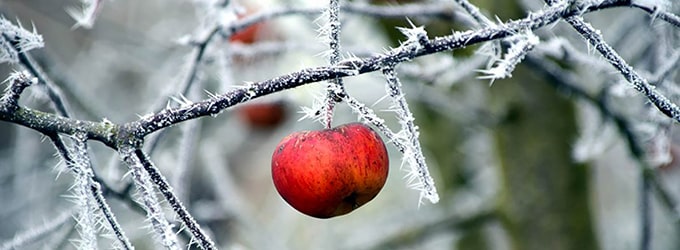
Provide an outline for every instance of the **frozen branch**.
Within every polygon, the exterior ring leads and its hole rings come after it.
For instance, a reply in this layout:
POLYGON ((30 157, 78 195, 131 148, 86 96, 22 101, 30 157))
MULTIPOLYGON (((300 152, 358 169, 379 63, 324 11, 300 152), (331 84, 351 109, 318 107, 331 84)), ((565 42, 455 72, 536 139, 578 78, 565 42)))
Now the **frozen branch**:
POLYGON ((69 109, 65 101, 61 90, 44 72, 41 68, 29 54, 24 52, 18 54, 19 59, 19 63, 27 70, 37 78, 37 84, 43 88, 47 95, 56 113, 64 117, 71 117, 69 109))
POLYGON ((455 0, 455 2, 459 4, 468 14, 474 18, 476 22, 480 24, 483 27, 493 26, 495 25, 490 19, 483 15, 477 7, 466 0, 455 0))
POLYGON ((10 63, 19 63, 29 72, 37 78, 37 83, 44 88, 56 112, 62 116, 69 117, 69 111, 62 97, 61 91, 45 73, 41 68, 32 58, 27 52, 31 49, 43 47, 42 35, 41 37, 33 26, 33 32, 25 31, 20 23, 18 27, 13 25, 3 18, 0 18, 0 32, 2 32, 0 39, 0 64, 4 61, 2 57, 8 57, 10 63))
POLYGON ((671 13, 667 11, 661 6, 651 6, 645 5, 644 1, 636 0, 630 0, 630 6, 638 8, 648 13, 654 18, 658 18, 667 22, 679 28, 680 28, 680 17, 675 14, 671 13))
POLYGON ((402 128, 403 137, 404 143, 407 147, 403 153, 404 157, 404 161, 408 162, 411 169, 407 177, 412 188, 420 191, 420 198, 426 198, 432 203, 436 203, 440 200, 434 185, 434 181, 430 175, 420 144, 418 127, 414 123, 415 119, 410 110, 404 94, 402 91, 402 86, 394 71, 394 68, 386 67, 382 71, 386 79, 388 93, 394 101, 394 109, 400 121, 402 128))
POLYGON ((34 25, 32 31, 25 30, 21 24, 17 20, 18 26, 15 25, 3 17, 0 17, 0 63, 8 62, 11 63, 17 63, 19 59, 18 54, 37 48, 43 47, 44 45, 42 36, 38 34, 34 25))
POLYGON ((76 133, 74 141, 75 150, 74 158, 75 166, 80 166, 77 175, 85 181, 88 190, 92 195, 93 201, 102 213, 107 222, 108 228, 115 236, 117 240, 117 247, 124 249, 134 249, 134 248, 125 234, 108 204, 105 199, 102 192, 101 184, 94 180, 94 173, 92 170, 86 143, 86 135, 82 133, 76 133))
POLYGON ((520 35, 515 36, 514 39, 507 38, 506 41, 512 40, 509 48, 503 59, 499 58, 495 65, 491 68, 486 70, 479 71, 485 75, 478 77, 481 79, 491 79, 492 82, 497 79, 504 79, 512 76, 512 73, 517 65, 523 60, 527 53, 533 49, 539 42, 539 38, 530 31, 528 31, 520 35))
POLYGON ((18 103, 20 96, 26 88, 38 81, 28 73, 29 72, 14 72, 4 81, 9 83, 4 93, 0 99, 0 110, 7 112, 12 112, 18 108, 18 103))
POLYGON ((119 151, 121 159, 127 164, 130 169, 131 174, 138 191, 139 197, 147 213, 147 218, 150 222, 156 236, 162 245, 168 249, 179 250, 183 248, 178 244, 178 240, 171 223, 166 219, 161 207, 161 205, 153 189, 151 178, 144 169, 144 167, 139 158, 137 157, 133 148, 128 146, 129 147, 122 147, 119 151))
POLYGON ((202 249, 216 249, 215 245, 208 236, 201 228, 199 224, 195 220, 177 197, 168 182, 155 165, 151 161, 146 154, 139 149, 135 149, 132 153, 141 166, 146 172, 151 181, 153 182, 168 202, 172 209, 183 223, 189 230, 194 238, 202 249))
POLYGON ((76 248, 83 249, 94 249, 98 248, 97 243, 97 229, 95 225, 99 223, 99 219, 95 210, 94 197, 90 191, 91 185, 99 185, 93 183, 91 178, 93 174, 92 170, 89 166, 89 159, 85 147, 85 135, 80 133, 75 136, 73 153, 71 169, 73 169, 75 177, 73 191, 74 195, 74 199, 78 208, 77 226, 80 227, 78 231, 81 237, 76 248))
MULTIPOLYGON (((320 36, 327 36, 327 40, 329 45, 329 64, 332 66, 340 62, 340 42, 339 40, 341 28, 341 23, 339 19, 339 14, 340 10, 339 5, 339 0, 330 0, 329 6, 322 16, 327 16, 327 22, 320 29, 320 36)), ((326 128, 331 128, 332 123, 333 111, 336 103, 341 101, 342 97, 346 95, 344 85, 342 79, 338 77, 329 80, 326 87, 326 95, 323 102, 324 104, 324 113, 322 117, 323 122, 326 128)))
POLYGON ((113 148, 116 148, 115 138, 117 126, 107 121, 99 122, 84 121, 67 118, 53 114, 22 107, 18 106, 13 112, 6 112, 0 109, 0 120, 6 121, 21 125, 35 130, 44 134, 55 134, 59 133, 68 134, 74 134, 77 132, 86 132, 88 138, 99 141, 113 148))
POLYGON ((641 175, 650 180, 650 185, 659 197, 661 202, 672 214, 676 221, 680 221, 680 207, 669 191, 662 185, 654 170, 649 167, 645 160, 644 151, 641 145, 635 137, 632 126, 625 117, 614 112, 604 100, 602 95, 595 96, 578 87, 575 83, 577 80, 569 74, 565 74, 563 70, 558 66, 551 62, 544 60, 540 60, 530 56, 526 61, 530 67, 537 69, 550 80, 546 82, 553 84, 557 88, 564 90, 573 95, 584 100, 593 105, 602 113, 602 115, 614 123, 618 131, 626 142, 629 151, 631 155, 637 162, 641 172, 641 175))
POLYGON ((597 5, 590 6, 584 10, 573 10, 565 5, 551 6, 537 13, 531 13, 525 18, 492 27, 462 32, 456 32, 452 35, 419 41, 421 47, 414 51, 404 46, 397 47, 379 55, 346 61, 342 61, 335 66, 329 67, 325 66, 305 69, 264 81, 252 83, 248 88, 240 88, 209 99, 176 108, 167 108, 157 113, 145 116, 138 120, 118 126, 107 122, 94 122, 75 120, 20 107, 14 113, 0 112, 0 120, 12 122, 46 133, 63 133, 72 134, 77 131, 85 131, 88 135, 88 139, 98 140, 113 148, 117 148, 119 143, 127 143, 132 137, 141 138, 156 131, 180 122, 204 116, 217 115, 225 109, 239 103, 255 98, 310 83, 333 79, 339 77, 353 76, 379 70, 386 65, 397 64, 417 57, 464 47, 474 44, 507 37, 522 31, 537 29, 553 22, 563 17, 567 17, 601 9, 622 6, 626 6, 627 1, 617 0, 609 0, 597 5))
POLYGON ((565 20, 589 42, 606 59, 622 74, 625 79, 633 85, 634 89, 645 95, 659 110, 667 116, 677 121, 680 121, 680 108, 659 92, 643 78, 612 48, 605 42, 600 32, 584 21, 582 17, 578 16, 566 17, 565 20))
POLYGON ((85 142, 86 135, 82 133, 77 133, 74 139, 74 154, 70 153, 67 147, 58 135, 48 135, 60 155, 68 167, 76 177, 77 182, 84 182, 87 186, 87 192, 91 193, 94 202, 103 214, 104 218, 107 222, 108 229, 114 234, 117 240, 116 246, 126 250, 134 248, 125 234, 108 204, 105 199, 102 191, 101 184, 97 181, 92 169, 85 142))
POLYGON ((399 140, 397 140, 396 135, 393 131, 386 126, 384 120, 375 114, 375 112, 364 104, 360 102, 354 98, 350 96, 346 96, 345 100, 350 108, 359 115, 359 119, 360 119, 375 126, 383 135, 387 137, 389 143, 393 143, 398 150, 402 153, 406 151, 406 146, 399 140))
MULTIPOLYGON (((384 120, 375 114, 375 112, 362 103, 350 96, 345 96, 348 105, 354 112, 358 114, 360 119, 375 126, 388 140, 387 141, 395 146, 404 156, 404 161, 409 163, 411 169, 408 175, 410 186, 420 191, 420 199, 426 198, 433 203, 437 203, 439 199, 438 195, 434 186, 434 182, 430 176, 418 141, 418 135, 417 128, 413 123, 413 117, 401 117, 402 129, 402 133, 395 133, 385 125, 384 120), (418 178, 417 184, 413 178, 418 178)), ((403 99, 403 95, 400 91, 396 94, 401 94, 401 99, 403 99)), ((410 113, 406 105, 406 112, 410 113)), ((404 99, 404 106, 406 104, 404 99)))

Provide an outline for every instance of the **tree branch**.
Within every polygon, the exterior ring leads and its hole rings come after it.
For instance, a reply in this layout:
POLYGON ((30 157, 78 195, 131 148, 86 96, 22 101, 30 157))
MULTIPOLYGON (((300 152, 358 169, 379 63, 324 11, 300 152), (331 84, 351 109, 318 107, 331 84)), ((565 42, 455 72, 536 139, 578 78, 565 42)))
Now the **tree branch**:
MULTIPOLYGON (((506 37, 527 29, 536 29, 547 25, 563 17, 568 17, 602 9, 623 6, 630 6, 630 0, 607 0, 598 5, 589 6, 586 10, 574 10, 565 5, 549 7, 540 12, 531 14, 525 18, 492 27, 455 33, 451 35, 423 41, 422 48, 414 52, 402 46, 390 50, 384 54, 351 61, 341 61, 338 65, 331 67, 325 66, 305 69, 260 82, 250 84, 246 87, 239 89, 199 102, 177 108, 171 108, 165 109, 155 114, 143 117, 139 120, 118 126, 105 122, 98 123, 74 120, 20 107, 14 113, 0 112, 0 120, 12 122, 46 133, 57 132, 71 134, 79 130, 87 131, 88 139, 98 140, 113 148, 117 148, 118 144, 124 143, 132 139, 128 136, 140 138, 161 129, 183 121, 209 115, 217 115, 225 109, 234 105, 248 100, 284 90, 315 82, 367 73, 379 70, 385 65, 399 63, 418 57, 468 46, 474 44, 506 37)), ((245 19, 239 24, 244 24, 254 19, 245 19)))
POLYGON ((202 249, 216 249, 215 245, 208 236, 201 228, 199 224, 195 220, 174 193, 168 182, 155 165, 150 160, 146 154, 141 149, 135 149, 133 155, 137 158, 136 161, 139 161, 150 178, 168 202, 183 223, 189 230, 198 242, 202 249))
POLYGON ((576 30, 610 62, 624 77, 629 82, 630 82, 637 91, 645 95, 659 110, 667 116, 677 121, 680 121, 680 109, 676 104, 672 102, 649 84, 647 80, 642 77, 611 47, 605 42, 600 32, 584 21, 582 17, 579 16, 565 17, 565 20, 576 30))

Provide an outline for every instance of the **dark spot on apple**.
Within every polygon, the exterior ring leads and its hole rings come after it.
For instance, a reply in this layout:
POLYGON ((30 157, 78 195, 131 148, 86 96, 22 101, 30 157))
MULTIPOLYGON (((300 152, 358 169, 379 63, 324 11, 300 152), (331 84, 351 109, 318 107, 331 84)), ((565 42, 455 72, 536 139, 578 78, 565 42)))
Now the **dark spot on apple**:
POLYGON ((348 203, 352 204, 352 209, 355 209, 359 207, 359 205, 356 200, 358 195, 356 192, 352 192, 351 194, 343 199, 343 201, 348 203))
POLYGON ((285 147, 285 145, 281 145, 278 149, 277 153, 281 153, 283 151, 285 147))

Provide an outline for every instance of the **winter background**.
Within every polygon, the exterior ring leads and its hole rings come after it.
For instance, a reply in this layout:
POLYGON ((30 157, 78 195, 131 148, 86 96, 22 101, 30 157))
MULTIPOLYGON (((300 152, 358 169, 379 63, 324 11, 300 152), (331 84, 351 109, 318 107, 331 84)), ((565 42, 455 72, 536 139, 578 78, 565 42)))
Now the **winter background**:
MULTIPOLYGON (((419 132, 420 153, 404 153, 389 142, 390 174, 385 187, 375 199, 349 215, 323 220, 300 215, 280 198, 271 182, 270 157, 278 140, 295 131, 323 128, 324 117, 307 117, 324 104, 327 81, 313 83, 247 101, 283 104, 284 121, 264 128, 249 124, 239 112, 248 102, 226 109, 218 115, 182 122, 147 136, 144 150, 172 186, 175 194, 217 247, 227 249, 680 249, 680 180, 680 139, 675 131, 678 117, 667 117, 643 94, 570 24, 563 19, 513 35, 417 57, 398 64, 396 72, 419 132), (436 205, 422 195, 423 184, 415 177, 418 167, 408 162, 422 152, 439 195, 436 205)), ((12 24, 40 35, 44 45, 24 48, 54 85, 35 84, 24 91, 18 105, 57 114, 49 89, 55 90, 73 119, 119 124, 134 121, 162 109, 186 105, 302 69, 330 65, 333 52, 329 47, 328 1, 115 0, 0 0, 2 43, 0 78, 9 78, 2 87, 11 89, 13 72, 27 70, 25 63, 7 53, 12 24), (251 28, 252 39, 230 39, 230 30, 251 16, 265 17, 251 28)), ((119 239, 96 205, 79 177, 69 168, 49 138, 38 132, 2 118, 0 136, 0 249, 125 249, 129 243, 137 249, 199 248, 186 228, 166 200, 155 190, 168 231, 158 230, 145 209, 144 198, 120 153, 92 139, 84 148, 75 135, 61 134, 73 154, 89 157, 93 173, 128 244, 119 239), (166 244, 175 234, 178 245, 166 244)), ((509 29, 508 22, 539 15, 550 8, 543 0, 367 1, 340 1, 339 61, 373 57, 417 40, 421 25, 430 39, 488 28, 509 29)), ((662 0, 626 1, 549 1, 578 10, 616 52, 670 102, 680 102, 678 83, 680 4, 662 0), (620 2, 622 6, 589 11, 588 7, 620 2)), ((349 96, 371 108, 394 131, 400 131, 408 114, 401 113, 387 93, 385 76, 379 71, 342 78, 349 96)), ((332 126, 367 119, 353 111, 346 100, 336 104, 332 126)))

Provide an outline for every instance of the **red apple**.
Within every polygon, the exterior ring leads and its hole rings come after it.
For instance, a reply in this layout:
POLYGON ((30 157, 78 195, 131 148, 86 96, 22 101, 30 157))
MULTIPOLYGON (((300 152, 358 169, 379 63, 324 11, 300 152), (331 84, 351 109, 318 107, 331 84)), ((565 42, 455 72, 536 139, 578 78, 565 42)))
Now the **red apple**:
POLYGON ((377 133, 362 123, 352 123, 339 126, 335 128, 316 131, 305 131, 297 132, 287 136, 278 144, 272 157, 272 176, 275 187, 284 200, 295 209, 307 215, 318 218, 328 218, 346 214, 361 206, 374 198, 383 187, 387 177, 389 165, 388 156, 385 145, 377 133))

